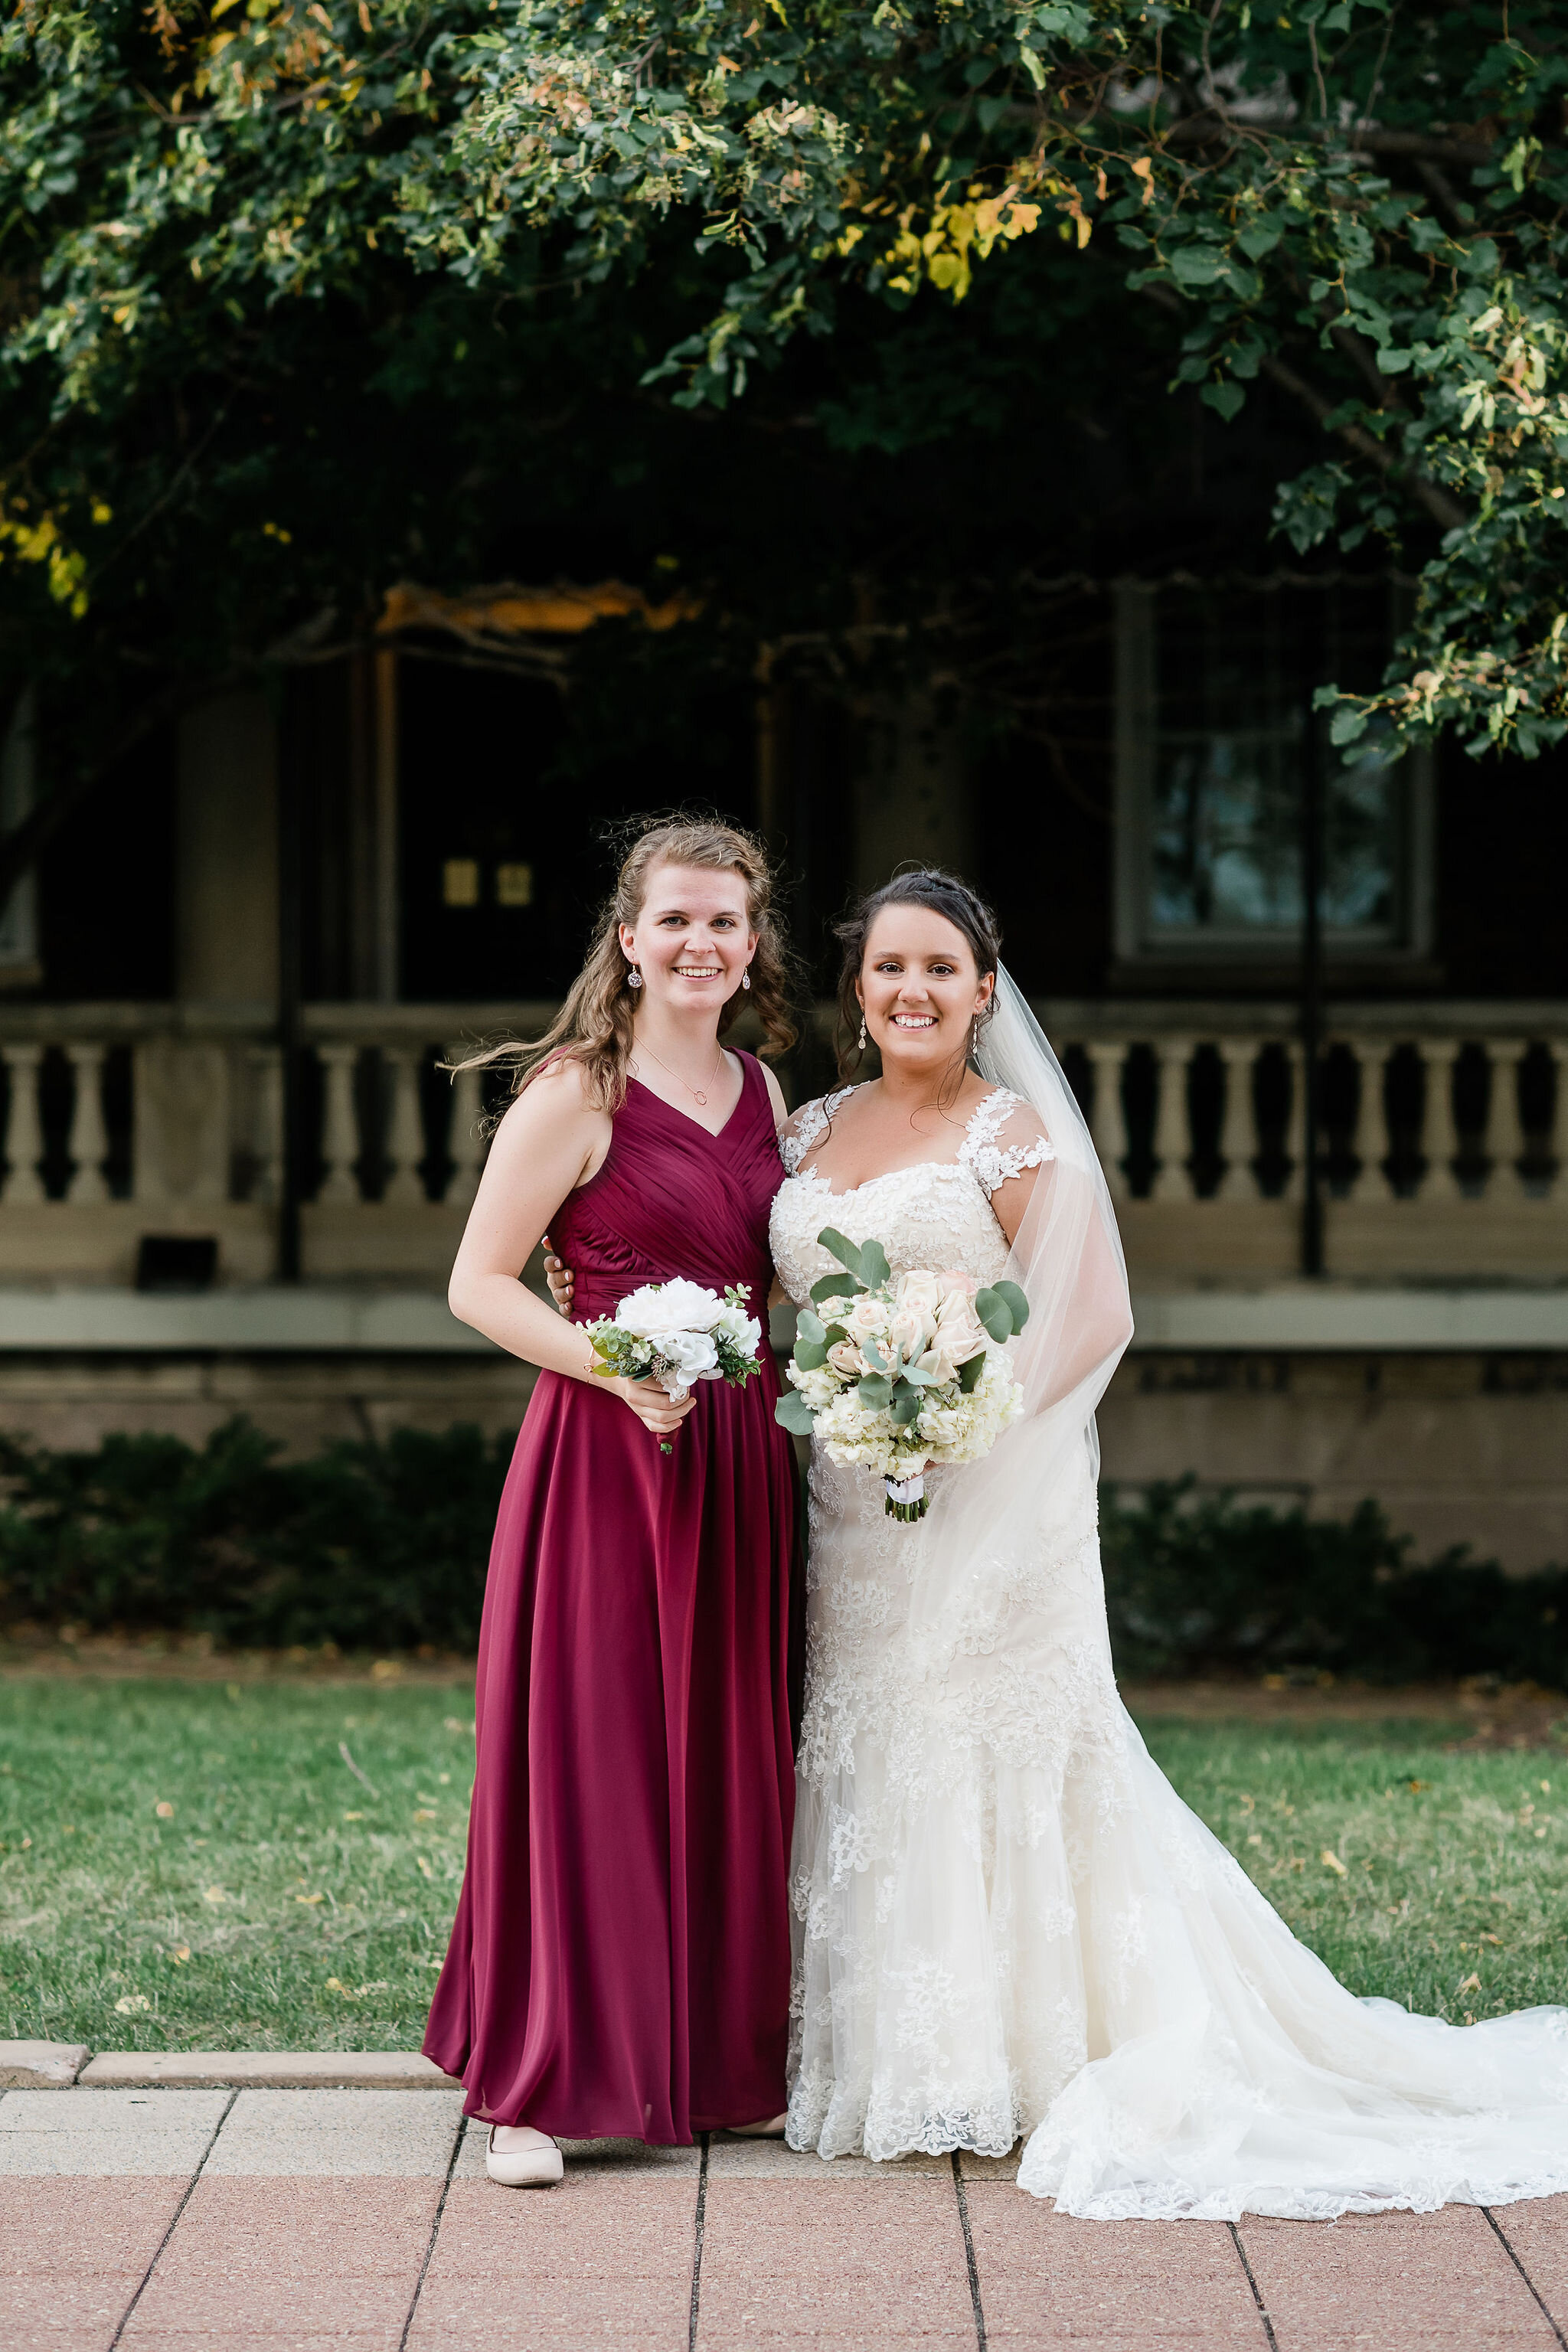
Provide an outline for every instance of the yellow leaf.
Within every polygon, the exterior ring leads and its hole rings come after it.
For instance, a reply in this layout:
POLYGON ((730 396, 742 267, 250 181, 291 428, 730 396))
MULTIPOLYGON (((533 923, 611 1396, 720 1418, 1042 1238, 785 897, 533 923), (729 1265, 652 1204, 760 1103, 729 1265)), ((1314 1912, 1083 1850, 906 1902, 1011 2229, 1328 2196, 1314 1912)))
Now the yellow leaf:
POLYGON ((295 1901, 299 1904, 310 1906, 320 1905, 324 1899, 324 1894, 317 1893, 307 1895, 296 1895, 295 1901))
POLYGON ((1476 1991, 1481 1990, 1481 1981, 1478 1974, 1472 1972, 1456 1989, 1456 1997, 1469 1991, 1476 1991))
POLYGON ((1321 1850, 1320 1858, 1322 1864, 1342 1877, 1348 1875, 1346 1866, 1332 1850, 1325 1849, 1321 1850))
POLYGON ((172 1950, 169 1957, 174 1965, 183 1965, 190 1959, 191 1954, 189 1945, 184 1944, 172 1950))
POLYGON ((175 1807, 169 1801, 160 1801, 154 1807, 156 1817, 166 1820, 174 1818, 175 1807))
POLYGON ((205 1890, 204 1900, 215 1906, 221 1906, 229 1899, 226 1891, 220 1885, 213 1885, 205 1890))

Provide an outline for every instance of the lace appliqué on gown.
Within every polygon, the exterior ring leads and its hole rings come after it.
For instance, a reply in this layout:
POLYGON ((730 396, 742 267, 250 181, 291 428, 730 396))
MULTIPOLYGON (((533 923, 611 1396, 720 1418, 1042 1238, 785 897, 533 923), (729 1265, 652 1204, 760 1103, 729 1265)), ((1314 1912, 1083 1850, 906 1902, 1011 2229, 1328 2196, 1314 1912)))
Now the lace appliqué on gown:
MULTIPOLYGON (((806 1707, 801 1739, 792 1892, 795 1939, 788 2139, 795 2147, 887 2158, 963 2147, 997 2156, 1028 2135, 1019 2184, 1088 2217, 1236 2218, 1245 2210, 1302 2217, 1542 2195, 1568 2188, 1568 2011, 1537 2011, 1462 2030, 1350 1995, 1285 1927, 1235 1859, 1179 1800, 1149 1757, 1115 1690, 1088 1447, 1068 1465, 1028 1541, 974 1580, 993 1599, 966 1631, 962 1593, 945 1622, 955 1630, 940 1671, 918 1655, 910 1622, 929 1521, 906 1528, 884 1515, 879 1478, 812 1457, 806 1707)), ((983 1283, 1003 1275, 1009 1253, 988 1197, 1000 1182, 1053 1156, 1030 1108, 1003 1091, 981 1103, 952 1162, 900 1169, 837 1194, 810 1161, 847 1088, 796 1115, 771 1223, 775 1265, 797 1304, 836 1263, 816 1241, 829 1222, 852 1240, 879 1239, 893 1266, 961 1267, 983 1283)), ((963 1467, 928 1471, 933 1495, 963 1467)))

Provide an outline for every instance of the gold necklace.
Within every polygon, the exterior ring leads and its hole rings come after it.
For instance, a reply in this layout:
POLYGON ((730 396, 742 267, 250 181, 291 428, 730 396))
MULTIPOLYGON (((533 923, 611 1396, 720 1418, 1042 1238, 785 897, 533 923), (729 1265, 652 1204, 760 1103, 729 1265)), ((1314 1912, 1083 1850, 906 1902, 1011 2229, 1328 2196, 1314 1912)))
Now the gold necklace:
MULTIPOLYGON (((708 1097, 706 1092, 692 1087, 668 1065, 646 1044, 639 1044, 634 1046, 634 1051, 646 1051, 651 1058, 689 1093, 700 1107, 707 1107, 708 1097)), ((710 1086, 724 1065, 724 1051, 721 1045, 713 1071, 706 1084, 710 1086)))

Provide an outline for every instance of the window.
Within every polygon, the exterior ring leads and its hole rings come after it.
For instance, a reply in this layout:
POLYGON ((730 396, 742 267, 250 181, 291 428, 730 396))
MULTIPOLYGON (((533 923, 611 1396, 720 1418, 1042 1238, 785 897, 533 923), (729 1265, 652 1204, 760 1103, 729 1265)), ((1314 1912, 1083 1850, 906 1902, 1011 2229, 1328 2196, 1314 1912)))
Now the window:
POLYGON ((1391 588, 1376 583, 1324 589, 1261 586, 1255 591, 1126 587, 1119 593, 1117 658, 1118 961, 1144 968, 1286 961, 1293 957, 1302 924, 1300 790, 1309 730, 1316 730, 1323 793, 1322 916, 1326 952, 1344 961, 1406 960, 1427 950, 1430 932, 1430 761, 1424 755, 1391 756, 1386 737, 1358 745, 1352 765, 1328 744, 1327 714, 1311 713, 1312 690, 1321 681, 1363 688, 1380 677, 1394 629, 1391 588))

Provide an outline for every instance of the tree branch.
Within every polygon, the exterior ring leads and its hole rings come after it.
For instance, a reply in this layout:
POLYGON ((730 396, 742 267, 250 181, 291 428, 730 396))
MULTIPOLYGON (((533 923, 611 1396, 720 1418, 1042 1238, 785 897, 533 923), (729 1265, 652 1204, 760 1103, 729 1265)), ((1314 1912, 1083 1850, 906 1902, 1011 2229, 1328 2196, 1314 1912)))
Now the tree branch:
POLYGON ((1405 463, 1367 430, 1351 421, 1333 421, 1336 405, 1282 361, 1268 353, 1260 360, 1260 370, 1309 409, 1320 424, 1333 431, 1350 448, 1390 479, 1397 481, 1425 511, 1445 530, 1461 527, 1470 520, 1468 510, 1448 492, 1418 469, 1405 463))

